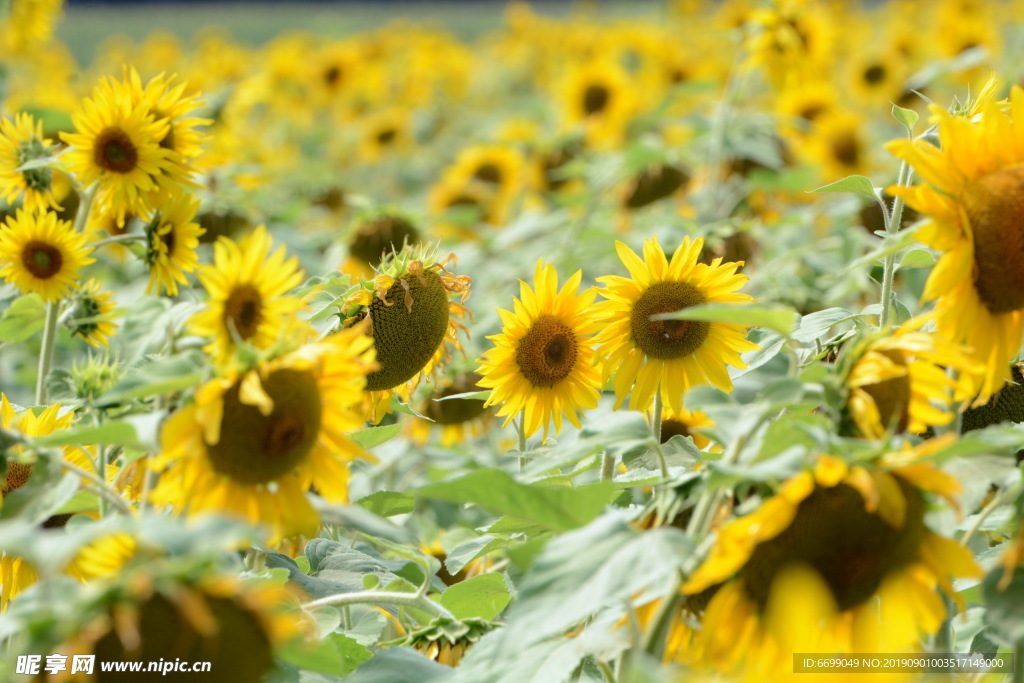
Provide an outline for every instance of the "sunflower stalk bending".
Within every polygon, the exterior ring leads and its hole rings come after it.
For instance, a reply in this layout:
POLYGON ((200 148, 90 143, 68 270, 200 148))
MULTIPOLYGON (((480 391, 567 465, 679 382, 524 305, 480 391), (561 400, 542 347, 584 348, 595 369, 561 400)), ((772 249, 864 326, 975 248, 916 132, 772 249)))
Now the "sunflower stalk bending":
MULTIPOLYGON (((895 253, 887 255, 884 262, 884 267, 881 298, 881 304, 882 308, 879 319, 879 327, 884 328, 889 324, 893 282, 895 270, 895 253)), ((897 195, 894 200, 891 213, 883 211, 887 235, 892 235, 898 232, 902 221, 902 217, 905 201, 902 195, 897 195)), ((911 172, 909 164, 904 161, 900 167, 897 179, 897 186, 902 187, 908 184, 911 172)))
POLYGON ((105 238, 93 243, 92 246, 94 249, 113 244, 117 244, 131 242, 146 242, 148 238, 146 235, 140 234, 124 234, 122 235, 117 235, 105 238))
POLYGON ((409 607, 430 613, 440 618, 458 621, 447 609, 423 595, 408 593, 380 591, 362 591, 364 592, 336 594, 319 599, 303 604, 306 611, 325 606, 342 607, 358 604, 367 604, 371 605, 388 604, 403 607, 409 607))

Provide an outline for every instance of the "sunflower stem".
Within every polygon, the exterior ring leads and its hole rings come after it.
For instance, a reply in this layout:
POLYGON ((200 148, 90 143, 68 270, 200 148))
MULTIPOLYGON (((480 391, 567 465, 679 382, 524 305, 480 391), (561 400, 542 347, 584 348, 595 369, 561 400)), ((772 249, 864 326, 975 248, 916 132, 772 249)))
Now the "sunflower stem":
POLYGON ((602 455, 600 478, 601 481, 610 481, 613 479, 616 459, 607 449, 602 455))
POLYGON ((426 597, 411 593, 406 593, 382 591, 361 591, 363 592, 336 594, 319 599, 303 604, 304 609, 308 610, 324 606, 341 607, 358 604, 387 604, 403 607, 409 607, 430 613, 441 618, 457 621, 454 615, 441 605, 426 597))
MULTIPOLYGON (((525 434, 525 414, 521 414, 518 420, 514 422, 518 438, 518 449, 521 454, 526 452, 527 442, 525 434)), ((518 459, 520 472, 524 469, 526 464, 526 457, 521 455, 518 459)))
POLYGON ((44 405, 47 399, 46 384, 46 378, 50 372, 53 360, 58 326, 58 317, 60 305, 60 301, 54 301, 46 304, 46 314, 38 367, 38 373, 35 392, 35 405, 44 405))
POLYGON ((81 193, 81 201, 74 219, 73 228, 76 232, 83 232, 86 225, 91 208, 98 186, 94 184, 93 186, 81 193))
POLYGON ((655 451, 658 457, 662 478, 666 480, 670 477, 664 450, 661 448, 662 436, 662 428, 663 402, 661 394, 661 385, 659 383, 654 396, 653 417, 652 415, 651 429, 655 451))
MULTIPOLYGON (((885 256, 881 297, 881 312, 879 318, 879 328, 885 328, 889 323, 894 274, 895 270, 895 253, 885 256)), ((892 211, 888 214, 883 208, 883 215, 887 234, 892 235, 898 232, 901 224, 904 205, 904 200, 902 196, 896 196, 893 203, 892 211)), ((903 187, 909 182, 910 172, 910 165, 903 161, 900 167, 897 180, 897 187, 903 187)))
POLYGON ((92 248, 95 249, 108 245, 136 241, 145 242, 147 239, 146 235, 138 234, 126 234, 122 235, 117 235, 105 238, 92 244, 92 248))

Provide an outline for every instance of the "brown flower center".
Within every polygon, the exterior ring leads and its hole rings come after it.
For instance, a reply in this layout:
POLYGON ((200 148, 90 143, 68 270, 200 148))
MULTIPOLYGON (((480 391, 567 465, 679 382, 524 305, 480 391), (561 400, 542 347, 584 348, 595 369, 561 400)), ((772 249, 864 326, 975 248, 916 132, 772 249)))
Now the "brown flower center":
POLYGON ((4 495, 23 486, 27 482, 32 470, 32 465, 15 462, 8 462, 6 475, 0 491, 4 495))
POLYGON ((357 230, 349 246, 350 254, 373 267, 381 262, 385 253, 401 250, 405 244, 415 245, 421 241, 419 230, 408 220, 398 215, 383 215, 362 223, 357 230))
POLYGON ((500 168, 496 165, 492 163, 485 163, 476 169, 473 177, 484 182, 495 184, 500 184, 502 180, 502 173, 500 168))
POLYGON ((261 381, 262 387, 274 404, 270 415, 263 415, 258 407, 240 402, 240 385, 236 383, 224 396, 220 436, 217 444, 206 444, 210 459, 215 470, 243 484, 258 484, 270 482, 287 474, 305 461, 317 441, 320 429, 322 413, 321 397, 316 378, 307 372, 289 369, 279 369, 261 381))
POLYGON ((829 487, 817 487, 798 507, 794 519, 784 531, 774 538, 761 543, 756 547, 741 573, 745 592, 762 611, 766 606, 774 579, 787 565, 797 562, 806 564, 816 571, 830 588, 839 610, 845 611, 865 602, 877 591, 886 575, 916 561, 920 542, 925 532, 923 521, 924 507, 920 493, 898 477, 894 477, 906 502, 905 520, 902 529, 894 529, 880 515, 865 510, 865 501, 857 490, 845 484, 829 487))
POLYGON ((263 319, 263 301, 259 292, 252 284, 244 283, 233 288, 224 306, 223 319, 226 325, 232 324, 242 340, 247 340, 256 335, 259 326, 263 319))
POLYGON ((975 288, 984 303, 993 314, 1005 313, 1024 308, 1024 163, 993 171, 978 178, 968 185, 964 192, 963 202, 973 235, 975 270, 975 288))
POLYGON ((22 251, 22 264, 33 276, 39 279, 49 279, 60 272, 63 264, 63 257, 60 250, 51 244, 36 240, 31 240, 22 251))
POLYGON ((520 341, 515 356, 515 360, 523 376, 535 387, 551 388, 571 374, 576 362, 579 344, 574 330, 552 314, 543 314, 536 320, 527 333, 520 341))
POLYGON ((647 357, 666 360, 685 357, 693 353, 703 344, 710 330, 710 323, 703 321, 671 320, 650 320, 653 315, 675 312, 704 303, 706 299, 701 291, 687 282, 662 282, 651 285, 634 304, 630 319, 633 341, 647 357))
POLYGON ((885 66, 880 64, 876 64, 870 66, 864 70, 863 75, 864 82, 870 85, 875 85, 885 80, 886 74, 885 66))
POLYGON ((607 106, 611 97, 610 91, 604 85, 589 85, 585 90, 583 96, 583 107, 587 116, 601 113, 607 106))
POLYGON ((684 437, 694 436, 686 423, 680 420, 670 419, 666 419, 662 421, 661 432, 661 444, 668 442, 674 436, 678 435, 684 437))
MULTIPOLYGON (((480 399, 451 399, 442 401, 430 400, 425 403, 422 414, 441 425, 453 425, 468 422, 482 415, 485 411, 484 405, 485 401, 480 399)), ((449 396, 481 390, 475 383, 481 378, 479 374, 472 373, 460 377, 449 386, 438 392, 434 398, 441 399, 449 396)))
POLYGON ((851 167, 857 166, 861 158, 860 144, 854 131, 848 130, 839 133, 831 139, 830 146, 833 158, 844 166, 851 167))
POLYGON ((136 168, 138 160, 138 152, 127 133, 118 128, 107 128, 100 133, 95 142, 94 149, 94 162, 98 167, 111 172, 123 174, 129 173, 136 168))
MULTIPOLYGON (((885 427, 895 426, 896 433, 906 432, 909 421, 909 409, 911 397, 911 386, 909 373, 901 376, 883 380, 879 382, 863 386, 863 390, 871 397, 877 407, 881 423, 885 427)), ((905 360, 899 351, 880 351, 898 365, 906 368, 905 360)))

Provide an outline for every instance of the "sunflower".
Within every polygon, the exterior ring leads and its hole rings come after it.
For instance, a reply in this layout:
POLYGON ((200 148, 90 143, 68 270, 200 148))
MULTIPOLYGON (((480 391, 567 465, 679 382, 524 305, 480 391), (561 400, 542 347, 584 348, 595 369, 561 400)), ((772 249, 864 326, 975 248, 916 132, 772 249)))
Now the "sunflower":
POLYGON ((398 253, 387 253, 371 281, 363 281, 346 299, 342 307, 342 327, 350 327, 369 319, 366 330, 373 338, 379 368, 367 376, 365 404, 369 419, 377 423, 388 411, 392 397, 396 395, 407 402, 423 376, 431 376, 450 355, 448 346, 462 350, 456 335, 464 326, 455 319, 468 313, 462 304, 470 294, 470 277, 450 273, 444 265, 455 257, 451 256, 443 263, 437 262, 436 246, 421 245, 416 247, 407 246, 398 253))
POLYGON ((502 201, 508 201, 521 189, 524 179, 524 161, 517 148, 507 145, 474 145, 462 150, 459 154, 453 166, 446 171, 445 175, 455 185, 477 182, 490 186, 502 201))
POLYGON ((480 239, 478 227, 482 224, 498 227, 504 223, 507 205, 498 194, 493 186, 478 180, 459 182, 450 177, 444 177, 431 189, 428 199, 428 207, 431 213, 436 215, 441 219, 436 226, 436 233, 444 237, 451 237, 463 241, 480 239))
POLYGON ((926 183, 906 188, 892 187, 887 192, 904 197, 910 206, 931 220, 916 234, 920 240, 943 253, 927 280, 922 299, 936 302, 934 312, 938 333, 949 341, 972 348, 973 357, 986 368, 971 385, 975 405, 984 404, 1010 378, 1010 361, 1019 353, 1024 328, 1024 260, 1021 256, 1024 239, 1024 223, 1017 197, 1024 186, 1024 91, 1014 86, 1008 114, 991 98, 979 103, 980 117, 955 117, 935 106, 931 109, 938 122, 939 148, 921 139, 892 141, 886 145, 888 150, 911 165, 926 183))
POLYGON ((70 619, 51 616, 45 622, 52 625, 33 632, 31 649, 67 655, 89 653, 99 661, 162 662, 164 671, 132 675, 132 681, 161 681, 174 666, 187 662, 206 662, 211 672, 230 671, 231 680, 240 683, 259 683, 275 667, 275 650, 307 631, 290 592, 265 580, 242 582, 235 576, 218 572, 204 575, 175 565, 153 564, 132 569, 117 580, 105 581, 75 595, 70 619))
MULTIPOLYGON (((199 207, 199 200, 187 194, 179 194, 169 198, 161 204, 146 227, 147 246, 146 261, 150 269, 150 275, 146 293, 154 290, 158 293, 162 290, 172 297, 178 294, 178 284, 187 284, 186 274, 195 270, 198 262, 197 250, 200 236, 206 231, 193 220, 199 207)), ((124 225, 126 231, 128 224, 127 219, 124 225)))
POLYGON ((74 317, 68 321, 72 334, 81 338, 94 347, 109 345, 109 337, 114 334, 118 325, 113 321, 117 315, 111 292, 102 292, 102 285, 98 280, 91 278, 80 286, 74 297, 74 317))
POLYGON ((503 404, 497 415, 506 416, 505 425, 522 412, 522 434, 528 438, 542 426, 546 440, 550 422, 554 422, 556 435, 561 431, 563 413, 575 427, 580 428, 578 411, 596 408, 602 384, 599 371, 593 365, 594 354, 590 338, 600 329, 593 306, 596 293, 591 287, 578 294, 583 272, 578 270, 558 290, 558 275, 554 267, 539 258, 535 270, 533 289, 524 282, 520 282, 520 297, 513 300, 514 311, 499 310, 503 325, 501 334, 488 337, 496 345, 480 359, 478 386, 494 389, 484 406, 503 404))
POLYGON ((465 373, 438 383, 433 392, 432 397, 423 402, 418 409, 419 413, 428 419, 414 417, 410 423, 410 437, 416 444, 427 445, 436 428, 440 428, 440 443, 442 447, 449 448, 457 444, 463 444, 478 438, 484 434, 493 419, 492 412, 485 407, 485 400, 468 398, 450 399, 446 397, 483 390, 477 383, 481 377, 475 373, 465 373))
POLYGON ((828 10, 810 0, 776 0, 750 13, 745 28, 747 35, 745 47, 749 56, 748 67, 760 66, 776 88, 791 85, 802 80, 812 79, 825 73, 833 58, 832 49, 835 43, 833 20, 828 10))
POLYGON ((702 410, 691 411, 685 409, 679 412, 667 411, 663 412, 661 427, 661 442, 664 444, 674 436, 691 437, 697 448, 702 450, 711 446, 710 451, 715 452, 721 451, 721 447, 717 445, 712 446, 711 441, 696 430, 702 428, 714 427, 715 422, 702 410))
POLYGON ((860 434, 867 438, 880 438, 889 430, 922 434, 928 429, 949 424, 955 415, 950 409, 952 401, 966 399, 957 388, 957 382, 947 375, 947 368, 968 374, 976 374, 983 370, 964 349, 944 341, 936 335, 916 330, 924 320, 911 321, 891 335, 869 343, 853 363, 844 383, 850 390, 847 407, 860 434))
POLYGON ((919 647, 922 634, 935 634, 948 615, 935 586, 957 599, 951 580, 958 577, 980 577, 982 573, 968 549, 927 529, 925 493, 936 493, 951 500, 960 490, 959 481, 919 459, 955 438, 951 437, 926 443, 914 450, 885 456, 876 464, 847 465, 841 458, 820 455, 811 471, 805 470, 785 481, 775 496, 764 502, 758 510, 723 526, 708 557, 683 586, 683 592, 691 596, 721 584, 709 602, 690 653, 702 665, 764 677, 792 672, 793 652, 902 652, 919 647))
POLYGON ((895 49, 883 50, 869 50, 855 54, 850 63, 848 78, 852 85, 851 91, 856 95, 857 99, 871 110, 875 110, 900 97, 905 89, 905 81, 909 75, 907 58, 895 49))
MULTIPOLYGON (((163 74, 154 77, 143 86, 137 69, 126 69, 124 76, 126 82, 130 85, 133 105, 144 104, 157 120, 167 120, 168 130, 158 144, 163 148, 172 152, 170 159, 180 165, 187 165, 190 160, 199 156, 202 152, 201 145, 206 136, 197 128, 211 124, 211 120, 193 116, 194 110, 203 104, 197 93, 185 94, 188 87, 186 83, 173 84, 174 76, 168 77, 163 74)), ((195 169, 185 168, 188 173, 194 173, 195 169)))
POLYGON ((302 299, 285 295, 302 281, 302 272, 295 257, 286 260, 285 248, 281 246, 271 254, 273 242, 263 225, 236 243, 222 236, 214 245, 214 264, 199 267, 198 278, 210 296, 206 308, 191 318, 190 325, 192 333, 214 339, 205 349, 220 362, 226 362, 234 353, 239 341, 259 349, 266 349, 293 327, 295 313, 303 307, 302 299))
POLYGON ((828 80, 816 81, 791 85, 780 92, 775 103, 775 109, 781 118, 781 131, 788 137, 801 137, 810 131, 812 125, 818 120, 840 110, 840 98, 833 85, 828 80))
POLYGON ((627 127, 637 109, 629 75, 618 63, 609 59, 586 62, 573 67, 561 85, 560 93, 563 119, 567 127, 581 129, 590 144, 600 147, 618 144, 624 139, 627 127))
POLYGON ((470 618, 457 621, 438 619, 427 625, 410 632, 399 644, 419 650, 426 658, 450 667, 456 667, 474 643, 495 627, 493 623, 477 618, 470 618))
POLYGON ((43 136, 42 121, 35 121, 29 113, 18 113, 14 120, 0 118, 0 194, 9 204, 21 197, 23 207, 29 210, 52 208, 59 211, 60 207, 54 195, 52 169, 45 167, 18 170, 23 164, 48 158, 53 152, 52 141, 43 136))
POLYGON ((163 474, 152 492, 153 501, 192 515, 221 511, 270 528, 272 545, 293 534, 315 535, 320 519, 305 495, 312 485, 329 502, 346 503, 348 494, 348 462, 357 457, 370 457, 345 435, 363 426, 362 418, 350 409, 362 392, 374 358, 371 341, 361 326, 340 331, 318 343, 306 345, 271 360, 261 362, 253 369, 209 381, 197 390, 194 403, 175 412, 163 425, 160 437, 161 451, 151 465, 163 474))
POLYGON ((146 101, 135 102, 131 84, 106 79, 94 90, 91 98, 86 98, 72 116, 77 133, 61 133, 61 139, 73 148, 62 156, 83 187, 97 186, 97 201, 116 215, 118 224, 123 224, 125 214, 142 215, 148 213, 150 199, 157 190, 172 191, 187 182, 185 171, 172 159, 173 153, 159 144, 169 135, 170 125, 168 119, 157 119, 146 101))
POLYGON ((374 163, 392 152, 400 152, 405 150, 413 143, 414 136, 411 117, 407 110, 400 108, 391 108, 367 115, 361 123, 362 131, 358 151, 361 158, 366 162, 374 163))
POLYGON ((85 235, 74 231, 69 222, 58 220, 55 213, 44 210, 28 211, 19 208, 14 217, 10 217, 0 228, 0 275, 24 293, 37 292, 46 303, 56 301, 68 295, 78 279, 81 268, 95 261, 89 255, 93 248, 85 246, 85 235))
POLYGON ((696 321, 650 320, 653 315, 678 311, 701 304, 732 304, 753 301, 749 295, 735 292, 750 278, 734 273, 743 262, 723 263, 717 258, 708 265, 697 263, 704 240, 686 237, 669 262, 655 237, 644 242, 644 260, 622 242, 616 242, 617 253, 633 277, 606 276, 596 279, 606 287, 600 291, 605 300, 596 305, 601 331, 594 339, 602 365, 605 382, 615 372, 616 409, 620 407, 629 393, 631 409, 648 410, 659 387, 664 403, 673 411, 683 411, 682 397, 693 385, 710 384, 726 392, 733 390, 726 366, 746 367, 738 354, 759 348, 745 339, 746 329, 740 324, 696 321))
POLYGON ((821 168, 823 178, 830 182, 852 175, 861 175, 870 173, 872 166, 870 147, 865 137, 866 131, 861 117, 849 111, 838 111, 816 118, 813 126, 807 135, 797 140, 796 150, 805 162, 821 168))

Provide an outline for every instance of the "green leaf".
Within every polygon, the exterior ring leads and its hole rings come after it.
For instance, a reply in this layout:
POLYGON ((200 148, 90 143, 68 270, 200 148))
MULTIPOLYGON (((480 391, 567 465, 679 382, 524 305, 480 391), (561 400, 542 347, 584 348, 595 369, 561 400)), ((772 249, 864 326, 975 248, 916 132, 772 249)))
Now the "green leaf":
POLYGON ((440 603, 458 619, 476 617, 492 621, 501 613, 511 600, 508 588, 502 575, 498 573, 488 573, 476 576, 451 586, 441 595, 440 603))
POLYGON ((356 504, 381 517, 388 517, 400 514, 406 514, 412 512, 415 506, 415 496, 411 493, 388 491, 379 491, 357 501, 356 504))
POLYGON ((919 118, 918 113, 914 110, 903 108, 893 103, 891 112, 894 119, 905 127, 909 135, 913 136, 913 130, 919 118))
POLYGON ((471 562, 495 550, 507 547, 510 544, 508 540, 490 535, 484 535, 461 544, 452 549, 446 556, 444 565, 447 571, 452 575, 456 575, 471 562))
POLYGON ((519 483, 504 471, 495 469, 482 469, 453 480, 425 486, 416 491, 417 496, 457 503, 473 503, 493 513, 514 515, 534 522, 550 530, 563 531, 577 528, 586 524, 598 515, 614 494, 614 486, 609 482, 602 482, 574 488, 564 487, 549 487, 519 483))
POLYGON ((94 493, 87 491, 79 491, 70 499, 61 506, 54 514, 64 514, 95 511, 99 509, 99 497, 94 493))
POLYGON ((38 294, 32 293, 18 298, 5 310, 0 318, 0 342, 9 343, 20 343, 30 338, 44 327, 46 314, 45 305, 38 294))
POLYGON ((792 331, 798 316, 792 308, 778 306, 754 305, 703 305, 687 308, 680 311, 659 314, 651 316, 651 320, 697 320, 736 323, 771 330, 788 337, 792 331))
POLYGON ((338 633, 331 633, 313 647, 301 640, 295 641, 283 648, 279 656, 282 660, 299 668, 335 676, 344 676, 356 670, 358 666, 372 657, 371 652, 367 648, 348 636, 338 633))
POLYGON ((1002 645, 1010 647, 1024 640, 1024 611, 1020 608, 1024 601, 1024 568, 1014 567, 1010 580, 1003 590, 999 588, 1004 576, 1003 566, 998 567, 989 573, 984 580, 982 589, 987 607, 985 614, 985 621, 991 629, 991 635, 1002 645))
POLYGON ((359 531, 378 538, 384 538, 401 543, 410 543, 414 542, 411 532, 406 529, 388 521, 358 505, 343 506, 339 505, 331 505, 318 496, 310 496, 310 500, 320 516, 324 524, 337 526, 350 530, 359 531))
POLYGON ((349 437, 364 449, 371 449, 390 440, 396 436, 401 432, 402 426, 399 422, 394 424, 367 428, 353 433, 349 437))
POLYGON ((32 438, 32 442, 37 445, 45 447, 54 447, 76 445, 91 445, 98 444, 127 446, 144 449, 147 447, 139 441, 134 425, 122 421, 112 420, 99 425, 84 425, 73 427, 46 435, 32 438))
POLYGON ((810 191, 812 193, 852 193, 870 197, 874 200, 878 201, 878 196, 870 179, 866 177, 858 175, 852 175, 832 183, 810 191))
POLYGON ((180 355, 169 358, 161 358, 126 373, 114 386, 109 393, 97 400, 97 406, 101 407, 123 403, 139 399, 176 392, 198 385, 204 378, 200 368, 199 356, 187 355, 180 355))
POLYGON ((338 608, 329 606, 323 606, 306 611, 313 619, 316 625, 317 633, 317 638, 323 639, 336 630, 341 624, 341 613, 338 608))
POLYGON ((430 660, 416 650, 406 647, 392 647, 378 651, 370 660, 359 666, 353 679, 361 683, 425 683, 450 679, 454 674, 454 670, 430 660))
POLYGON ((812 342, 827 332, 832 327, 857 316, 844 308, 829 308, 803 316, 792 336, 795 340, 802 342, 812 342))
POLYGON ((934 255, 929 251, 925 249, 914 249, 907 252, 900 261, 898 268, 925 268, 933 266, 936 262, 934 255))

